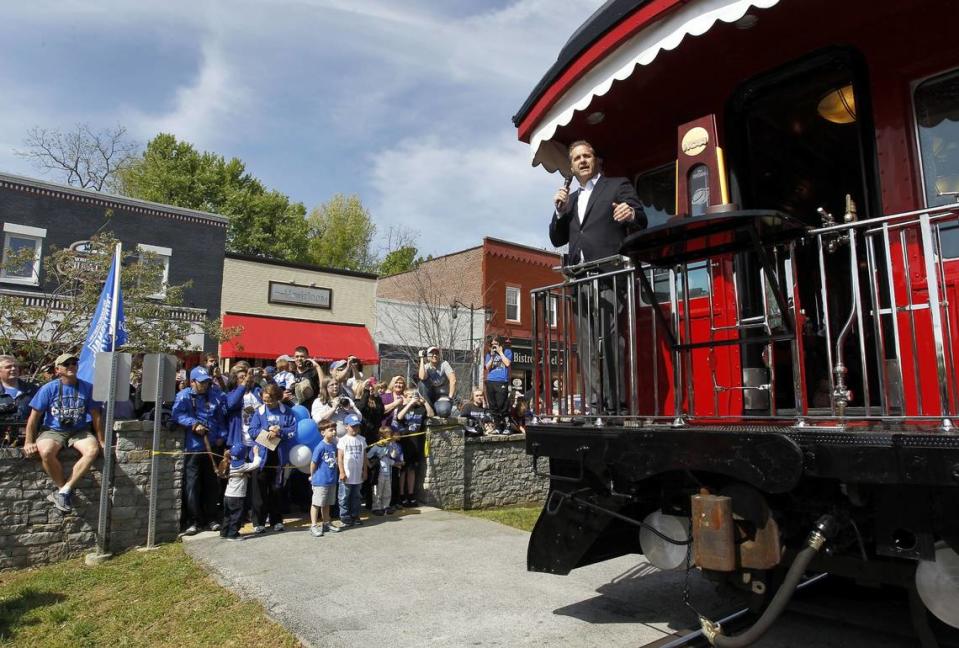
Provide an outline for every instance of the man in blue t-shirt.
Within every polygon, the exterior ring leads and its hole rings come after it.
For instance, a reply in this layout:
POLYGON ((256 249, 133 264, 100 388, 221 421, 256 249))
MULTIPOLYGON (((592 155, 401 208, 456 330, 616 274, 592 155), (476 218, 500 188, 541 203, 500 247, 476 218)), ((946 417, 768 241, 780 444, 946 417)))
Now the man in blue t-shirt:
POLYGON ((509 383, 510 369, 513 358, 512 350, 504 346, 503 337, 494 334, 490 342, 490 351, 485 355, 484 364, 487 372, 486 385, 486 395, 490 410, 494 417, 497 429, 504 430, 506 426, 506 419, 509 409, 509 383))
POLYGON ((61 512, 72 512, 72 493, 74 486, 91 467, 103 444, 103 434, 100 411, 100 404, 93 400, 93 389, 91 383, 77 379, 78 358, 73 354, 65 353, 56 358, 55 364, 56 378, 39 389, 30 402, 31 412, 27 421, 24 454, 30 458, 39 452, 43 468, 59 489, 47 497, 61 512), (70 478, 66 480, 57 454, 65 446, 72 447, 82 455, 75 464, 70 478), (37 437, 38 427, 43 429, 37 437))

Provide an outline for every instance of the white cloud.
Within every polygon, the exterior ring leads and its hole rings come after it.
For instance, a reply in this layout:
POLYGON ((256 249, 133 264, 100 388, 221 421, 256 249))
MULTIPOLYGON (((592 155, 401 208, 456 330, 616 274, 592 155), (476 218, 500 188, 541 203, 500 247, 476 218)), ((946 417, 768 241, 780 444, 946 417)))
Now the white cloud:
POLYGON ((402 225, 420 232, 419 247, 421 253, 441 254, 478 244, 484 235, 538 247, 549 247, 547 232, 552 196, 562 179, 529 166, 527 147, 516 141, 511 130, 503 129, 481 145, 460 142, 455 145, 441 142, 437 138, 409 139, 375 155, 372 161, 372 184, 375 194, 370 210, 381 232, 393 225, 402 225))

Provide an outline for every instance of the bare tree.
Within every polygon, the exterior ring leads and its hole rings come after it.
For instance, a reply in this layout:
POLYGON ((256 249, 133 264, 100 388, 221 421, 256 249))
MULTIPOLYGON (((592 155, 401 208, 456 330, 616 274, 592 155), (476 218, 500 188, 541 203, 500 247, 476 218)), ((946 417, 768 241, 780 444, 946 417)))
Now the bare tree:
POLYGON ((119 125, 112 128, 95 131, 87 124, 77 124, 73 130, 48 129, 35 126, 28 131, 23 150, 14 150, 15 155, 31 160, 35 167, 43 174, 53 173, 62 177, 68 185, 99 191, 116 188, 117 175, 134 157, 138 149, 136 144, 128 140, 126 128, 119 125))

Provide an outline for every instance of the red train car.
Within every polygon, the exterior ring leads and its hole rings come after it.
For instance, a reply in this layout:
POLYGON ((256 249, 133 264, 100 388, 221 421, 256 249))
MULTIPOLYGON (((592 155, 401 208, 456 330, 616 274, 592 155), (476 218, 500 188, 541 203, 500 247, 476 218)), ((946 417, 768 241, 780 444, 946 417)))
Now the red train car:
MULTIPOLYGON (((567 280, 532 292, 537 353, 561 349, 562 362, 541 364, 534 425, 528 428, 527 448, 541 470, 548 458, 551 494, 529 542, 529 569, 556 573, 640 549, 659 567, 698 568, 752 594, 762 606, 781 577, 813 569, 909 586, 941 621, 959 628, 959 439, 953 424, 959 405, 959 55, 955 43, 958 4, 949 0, 882 2, 855 0, 609 0, 575 32, 514 118, 520 139, 530 144, 533 165, 568 174, 567 145, 584 138, 594 145, 608 175, 632 178, 650 223, 624 240, 620 256, 568 268, 567 280), (611 295, 612 307, 601 307, 600 294, 611 295)), ((733 641, 711 629, 717 646, 733 641)))

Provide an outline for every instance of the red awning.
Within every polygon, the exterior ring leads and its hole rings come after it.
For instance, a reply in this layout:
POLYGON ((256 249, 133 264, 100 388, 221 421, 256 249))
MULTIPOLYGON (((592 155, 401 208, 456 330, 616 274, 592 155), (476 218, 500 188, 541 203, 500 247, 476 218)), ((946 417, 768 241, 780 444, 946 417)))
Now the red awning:
POLYGON ((220 345, 220 356, 226 358, 250 358, 273 359, 283 354, 292 355, 295 346, 306 346, 313 357, 325 361, 341 359, 354 354, 363 364, 378 364, 378 356, 371 336, 364 325, 324 323, 282 318, 248 315, 224 314, 222 324, 224 328, 239 326, 244 328, 239 335, 220 345))

